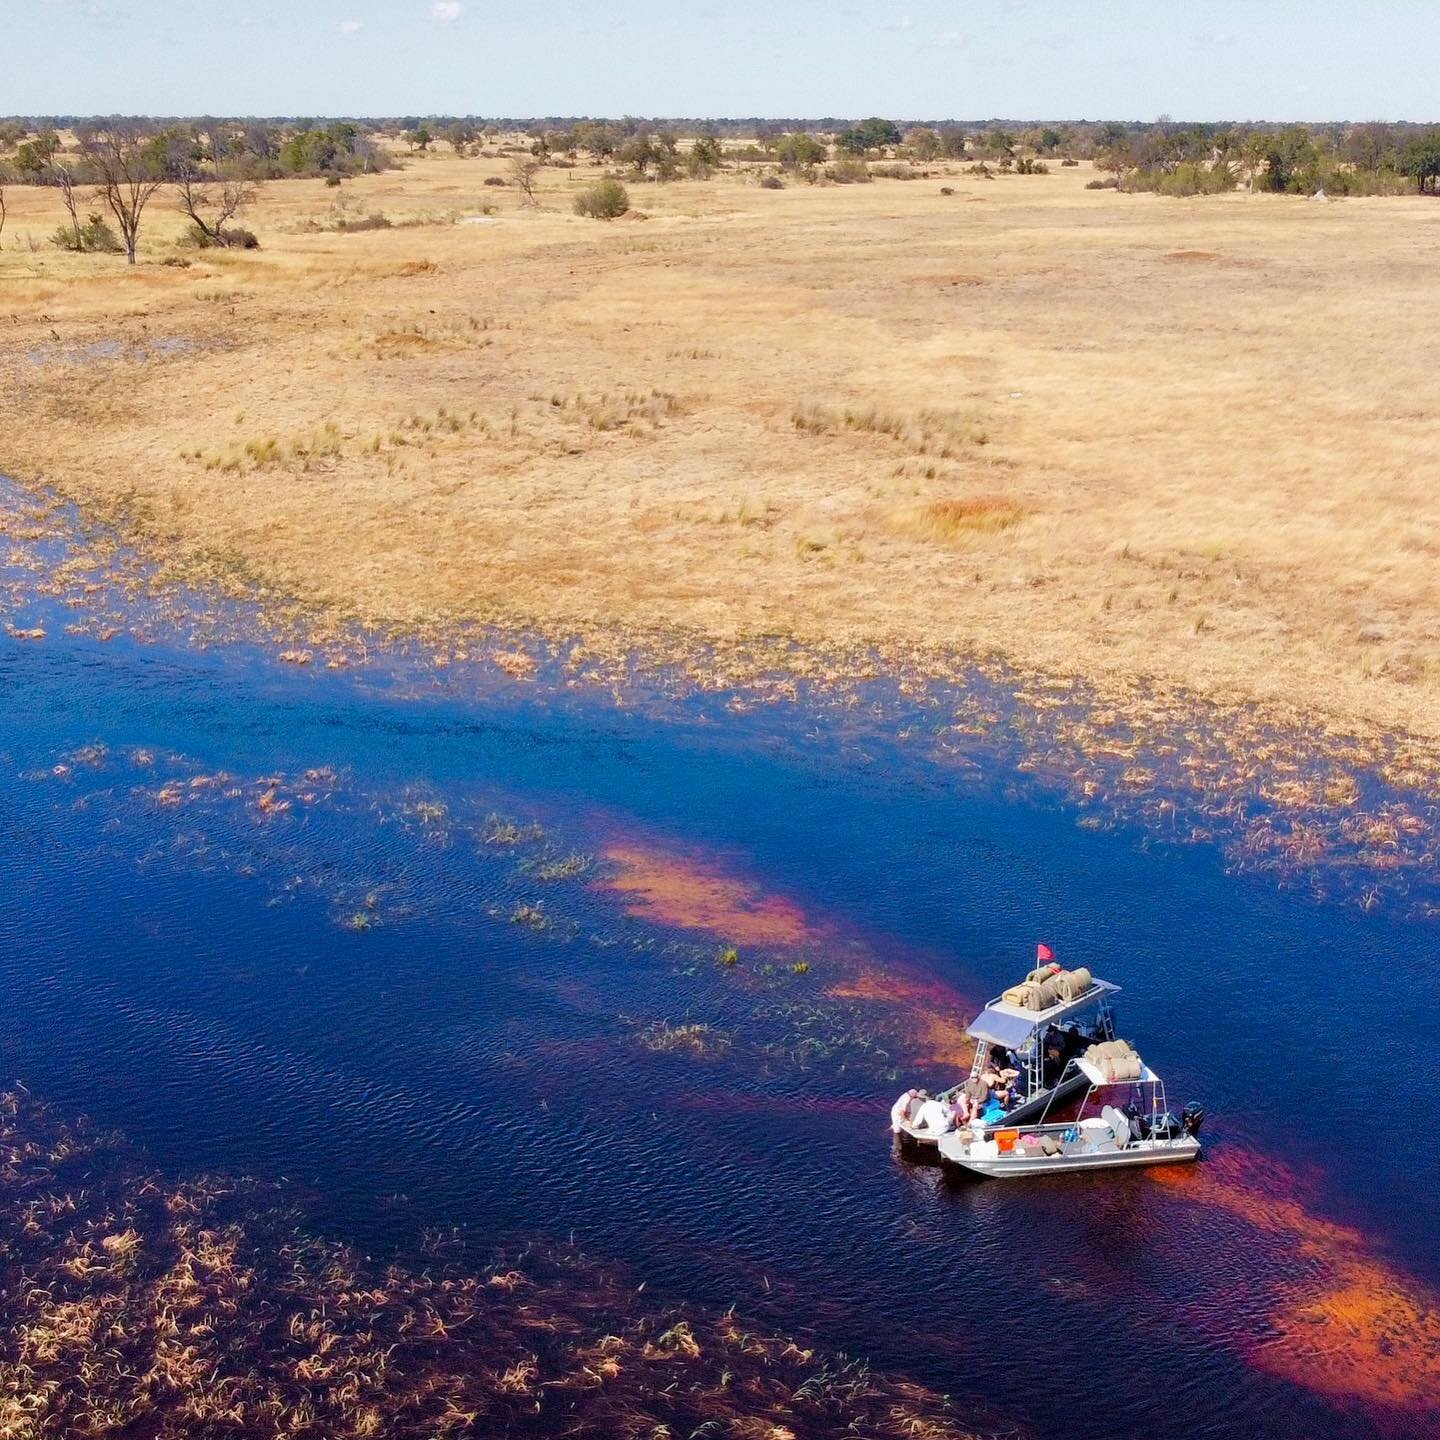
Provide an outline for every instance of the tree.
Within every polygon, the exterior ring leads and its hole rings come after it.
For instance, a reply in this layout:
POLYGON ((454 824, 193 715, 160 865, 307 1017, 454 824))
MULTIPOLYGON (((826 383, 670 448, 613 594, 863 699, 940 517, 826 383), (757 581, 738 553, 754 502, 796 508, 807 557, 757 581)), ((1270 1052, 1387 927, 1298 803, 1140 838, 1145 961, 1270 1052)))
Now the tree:
POLYGON ((443 138, 450 144, 457 155, 461 154, 468 145, 473 142, 476 136, 475 126, 463 121, 449 125, 443 132, 443 138))
POLYGON ((249 241, 253 249, 254 238, 246 232, 232 233, 226 227, 242 210, 253 202, 258 192, 258 184, 245 178, 231 167, 217 167, 215 175, 206 175, 197 165, 187 164, 181 168, 175 180, 179 210, 190 220, 203 244, 223 246, 249 241))
POLYGON ((510 171, 512 182, 521 192, 524 205, 533 206, 538 203, 535 195, 537 179, 542 166, 539 160, 530 156, 516 155, 511 158, 510 171))
POLYGON ((836 140, 838 148, 853 154, 862 155, 872 149, 881 149, 899 144, 901 140, 900 131, 894 123, 879 117, 871 117, 840 132, 836 140))
POLYGON ((64 166, 56 165, 50 170, 61 193, 69 217, 74 250, 81 251, 84 247, 73 177, 69 169, 64 166))
POLYGON ((826 146, 807 132, 797 131, 780 138, 775 147, 777 158, 783 169, 808 172, 827 158, 828 152, 826 146))
POLYGON ((910 130, 905 137, 905 143, 921 162, 933 161, 941 152, 941 140, 934 130, 924 127, 917 127, 910 130))
POLYGON ((649 135, 642 132, 628 140, 618 149, 617 156, 620 161, 633 167, 639 174, 644 175, 652 164, 656 163, 658 156, 657 149, 649 135))
POLYGON ((143 124, 116 118, 96 127, 86 127, 79 132, 80 146, 97 179, 97 192, 119 225, 128 263, 135 265, 139 231, 144 210, 164 179, 163 171, 157 168, 151 143, 154 134, 143 124))
POLYGON ((1135 168, 1135 156, 1128 140, 1122 131, 1118 139, 1113 140, 1096 159, 1097 167, 1113 177, 1117 188, 1122 185, 1124 176, 1135 168))
POLYGON ((6 222, 7 212, 5 186, 4 176, 0 174, 0 241, 3 241, 3 234, 6 222))
POLYGON ((1411 139, 1401 157, 1399 167, 1401 173, 1415 179, 1419 193, 1440 193, 1440 129, 1433 129, 1411 139))
POLYGON ((16 150, 15 167, 22 177, 28 175, 38 181, 61 148, 60 138, 52 128, 39 131, 35 139, 20 144, 16 150))
POLYGON ((716 136, 702 134, 695 139, 689 152, 687 166, 689 173, 696 178, 706 178, 722 164, 723 150, 720 140, 716 136))
POLYGON ((1259 177, 1260 188, 1277 193, 1307 191, 1314 176, 1318 159, 1316 148, 1308 132, 1299 127, 1290 127, 1263 137, 1262 149, 1264 168, 1259 177))
POLYGON ((1342 144, 1342 153, 1345 159, 1361 171, 1374 172, 1395 161, 1395 140, 1390 126, 1374 122, 1356 125, 1349 130, 1342 144))
POLYGON ((427 151, 433 140, 433 135, 424 124, 420 124, 406 132, 405 139, 412 149, 417 149, 423 152, 427 151))

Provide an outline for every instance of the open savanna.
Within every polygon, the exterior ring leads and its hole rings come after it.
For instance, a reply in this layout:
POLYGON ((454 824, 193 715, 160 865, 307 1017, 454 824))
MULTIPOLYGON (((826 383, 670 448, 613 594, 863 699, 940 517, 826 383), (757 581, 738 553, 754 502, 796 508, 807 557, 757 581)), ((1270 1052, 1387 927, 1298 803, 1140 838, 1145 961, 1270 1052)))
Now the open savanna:
POLYGON ((1440 737, 1440 340, 1422 305, 1440 250, 1440 204, 1420 197, 1334 201, 1240 194, 1184 200, 1086 190, 1089 166, 986 179, 953 166, 913 180, 761 189, 754 174, 727 167, 711 181, 630 186, 637 216, 602 224, 572 214, 573 193, 601 173, 591 165, 541 171, 538 208, 484 179, 508 174, 505 159, 425 155, 336 189, 306 179, 271 183, 248 215, 260 252, 176 251, 183 222, 163 190, 148 211, 137 268, 113 257, 64 255, 43 242, 63 216, 55 191, 13 187, 0 269, 0 471, 73 497, 191 573, 236 576, 336 614, 404 628, 473 619, 659 649, 784 637, 812 656, 874 653, 900 667, 940 670, 955 656, 1000 656, 1024 671, 1084 678, 1108 694, 1144 683, 1370 732, 1440 737), (383 212, 393 228, 339 232, 340 207, 352 218, 383 212))

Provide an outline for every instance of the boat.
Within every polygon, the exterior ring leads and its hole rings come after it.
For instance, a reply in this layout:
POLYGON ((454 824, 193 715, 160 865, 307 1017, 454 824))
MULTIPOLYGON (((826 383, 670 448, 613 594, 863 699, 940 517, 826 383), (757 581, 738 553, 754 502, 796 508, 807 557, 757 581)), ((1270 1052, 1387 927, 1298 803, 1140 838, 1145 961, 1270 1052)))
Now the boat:
POLYGON ((1091 1044, 1115 1040, 1112 998, 1120 993, 1120 986, 1091 976, 1087 970, 1064 972, 1054 965, 1032 971, 1026 983, 989 1002, 965 1029, 976 1047, 969 1075, 934 1097, 917 1097, 907 1108, 898 1102, 891 1121, 903 1149, 932 1154, 940 1138, 952 1128, 943 1116, 968 1080, 977 1080, 991 1070, 1013 1073, 1014 1100, 1007 1106, 991 1100, 980 1116, 986 1124, 1022 1124, 1036 1119, 1052 1105, 1079 1093, 1085 1086, 1084 1077, 1067 1063, 1091 1044), (1063 996, 1037 1010, 1013 998, 1040 974, 1073 979, 1063 996), (1051 1039, 1060 1042, 1060 1069, 1048 1053, 1051 1039))
POLYGON ((1204 1119, 1203 1109, 1191 1103, 1178 1118, 1168 1110, 1163 1081, 1127 1045, 1124 1049, 1127 1065, 1117 1070, 1093 1050, 1066 1065, 1087 1089, 1073 1120, 1017 1126, 1004 1122, 997 1128, 978 1126, 941 1135, 936 1145, 942 1162, 984 1178, 1012 1178, 1195 1162, 1201 1152, 1198 1134, 1204 1119))

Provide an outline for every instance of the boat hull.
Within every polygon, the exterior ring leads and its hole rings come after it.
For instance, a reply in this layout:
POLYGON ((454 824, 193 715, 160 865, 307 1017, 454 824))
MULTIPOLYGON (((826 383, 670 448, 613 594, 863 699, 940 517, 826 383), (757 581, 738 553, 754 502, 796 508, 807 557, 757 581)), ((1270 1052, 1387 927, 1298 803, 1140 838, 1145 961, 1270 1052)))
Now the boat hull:
POLYGON ((943 1162, 984 1178, 1005 1179, 1088 1171, 1135 1168, 1195 1162, 1202 1150, 1197 1139, 1187 1135, 1171 1140, 1138 1142, 1122 1150, 1107 1150, 1078 1154, 1035 1157, 1014 1153, 988 1158, 972 1158, 954 1136, 942 1137, 938 1149, 943 1162))

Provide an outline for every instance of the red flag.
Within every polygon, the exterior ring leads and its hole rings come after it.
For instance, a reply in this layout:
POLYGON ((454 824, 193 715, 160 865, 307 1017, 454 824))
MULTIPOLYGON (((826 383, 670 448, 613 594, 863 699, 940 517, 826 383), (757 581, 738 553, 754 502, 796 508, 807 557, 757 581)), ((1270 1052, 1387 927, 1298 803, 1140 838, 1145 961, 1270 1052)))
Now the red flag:
POLYGON ((1047 962, 1054 960, 1054 955, 1051 948, 1042 943, 1037 945, 1037 952, 1036 956, 1037 962, 1047 962))

